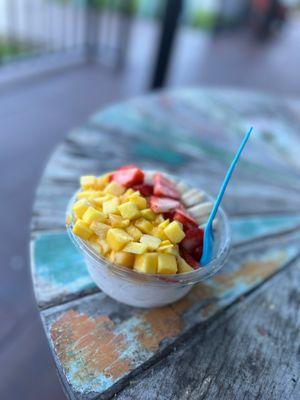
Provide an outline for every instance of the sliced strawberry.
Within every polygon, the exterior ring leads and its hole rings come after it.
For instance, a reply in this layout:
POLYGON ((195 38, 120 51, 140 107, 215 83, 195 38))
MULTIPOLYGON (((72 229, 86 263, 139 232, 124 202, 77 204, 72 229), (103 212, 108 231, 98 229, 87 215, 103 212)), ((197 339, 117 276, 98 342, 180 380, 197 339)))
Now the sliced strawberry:
POLYGON ((134 166, 125 166, 127 167, 122 167, 115 172, 113 174, 113 180, 128 188, 133 186, 134 185, 143 184, 144 179, 144 175, 143 171, 138 168, 134 166))
POLYGON ((176 200, 169 198, 162 198, 154 196, 151 196, 150 201, 150 207, 153 211, 157 213, 162 212, 160 213, 165 213, 173 211, 179 206, 179 202, 176 200))
POLYGON ((185 250, 183 249, 181 249, 180 252, 181 255, 188 264, 194 269, 198 269, 200 266, 198 262, 185 250))
POLYGON ((164 197, 168 197, 179 200, 180 199, 180 195, 179 193, 171 181, 170 181, 166 178, 160 173, 156 173, 153 178, 154 186, 154 194, 155 196, 164 197))
POLYGON ((163 218, 168 219, 172 221, 174 219, 175 211, 169 211, 171 212, 167 212, 162 215, 165 217, 163 218))
POLYGON ((128 165, 122 166, 117 169, 118 171, 121 170, 125 170, 134 168, 138 168, 135 164, 132 164, 128 165))
POLYGON ((199 261, 201 258, 203 250, 203 247, 201 246, 199 246, 195 248, 192 254, 192 255, 194 259, 199 261))
POLYGON ((185 230, 188 230, 199 227, 197 222, 193 217, 187 214, 187 213, 180 209, 176 209, 175 216, 174 214, 174 219, 182 223, 185 230))
POLYGON ((153 193, 153 187, 152 185, 144 184, 138 184, 140 185, 136 185, 132 186, 132 190, 133 189, 140 192, 142 196, 143 196, 147 197, 152 195, 153 193))
POLYGON ((184 249, 190 253, 197 247, 202 246, 203 236, 203 230, 198 228, 192 228, 185 232, 185 237, 180 244, 184 249))

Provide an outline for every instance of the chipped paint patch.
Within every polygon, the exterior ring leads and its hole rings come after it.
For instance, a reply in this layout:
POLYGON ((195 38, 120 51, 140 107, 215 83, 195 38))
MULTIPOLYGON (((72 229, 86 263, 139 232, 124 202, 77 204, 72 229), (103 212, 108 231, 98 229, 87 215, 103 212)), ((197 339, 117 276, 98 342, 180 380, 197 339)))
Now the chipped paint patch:
POLYGON ((62 364, 67 378, 78 391, 83 392, 97 391, 99 385, 104 388, 109 387, 111 383, 125 374, 131 369, 131 361, 121 356, 126 348, 125 336, 114 332, 115 324, 106 316, 101 316, 93 318, 73 310, 69 310, 61 315, 51 328, 51 338, 53 342, 57 356, 62 364))
POLYGON ((82 257, 71 242, 67 234, 65 232, 61 233, 45 234, 39 236, 32 244, 32 266, 35 292, 38 303, 41 307, 50 303, 60 302, 65 298, 71 298, 82 292, 90 292, 96 290, 96 286, 92 280, 86 268, 85 263, 82 257))

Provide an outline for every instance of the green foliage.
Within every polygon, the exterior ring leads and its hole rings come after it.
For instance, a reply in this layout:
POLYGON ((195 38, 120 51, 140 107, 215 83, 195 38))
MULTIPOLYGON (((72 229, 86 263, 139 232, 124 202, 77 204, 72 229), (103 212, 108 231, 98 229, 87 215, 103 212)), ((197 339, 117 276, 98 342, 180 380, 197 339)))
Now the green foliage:
POLYGON ((17 41, 16 39, 2 38, 0 36, 0 60, 7 60, 11 58, 13 58, 17 56, 27 55, 30 53, 32 53, 38 49, 37 45, 32 43, 26 42, 17 41))

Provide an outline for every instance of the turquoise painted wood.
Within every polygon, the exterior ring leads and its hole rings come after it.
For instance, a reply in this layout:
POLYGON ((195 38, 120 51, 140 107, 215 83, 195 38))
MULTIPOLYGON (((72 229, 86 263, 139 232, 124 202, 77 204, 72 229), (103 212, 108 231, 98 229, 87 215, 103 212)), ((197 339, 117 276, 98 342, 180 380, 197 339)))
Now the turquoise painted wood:
MULTIPOLYGON (((110 107, 93 115, 84 126, 71 132, 50 158, 37 192, 32 219, 31 259, 34 290, 52 352, 65 389, 70 399, 83 399, 110 398, 129 383, 132 376, 137 376, 142 370, 163 359, 169 347, 192 335, 192 328, 223 312, 225 308, 262 285, 280 270, 283 275, 291 268, 299 268, 298 258, 300 254, 300 163, 299 159, 300 137, 300 102, 293 102, 251 92, 223 90, 176 90, 143 97, 110 107), (176 175, 216 196, 225 171, 249 124, 255 127, 255 142, 250 143, 224 199, 224 207, 230 218, 233 243, 231 255, 228 262, 218 274, 197 287, 184 299, 174 305, 157 310, 141 311, 118 304, 98 291, 88 274, 83 261, 65 233, 65 212, 68 201, 77 188, 80 175, 105 172, 127 163, 137 163, 142 167, 160 169, 176 175)), ((263 336, 249 338, 249 344, 254 353, 262 348, 263 336)), ((256 380, 263 387, 263 378, 268 373, 267 367, 256 380)), ((242 375, 235 388, 244 386, 242 375)), ((217 374, 212 379, 220 386, 217 374)), ((243 353, 242 347, 236 357, 243 353)), ((222 349, 221 341, 217 346, 222 349)))

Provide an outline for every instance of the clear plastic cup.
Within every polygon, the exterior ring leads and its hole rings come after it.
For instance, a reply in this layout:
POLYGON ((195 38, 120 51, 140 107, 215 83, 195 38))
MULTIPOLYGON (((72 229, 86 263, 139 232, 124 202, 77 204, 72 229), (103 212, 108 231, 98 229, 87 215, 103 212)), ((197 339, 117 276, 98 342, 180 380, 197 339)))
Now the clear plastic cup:
MULTIPOLYGON (((210 263, 196 270, 185 273, 168 275, 154 274, 142 274, 130 269, 116 265, 100 255, 98 255, 88 243, 73 234, 71 223, 67 228, 70 238, 83 255, 89 272, 93 280, 102 291, 112 298, 122 303, 132 306, 145 308, 160 307, 174 302, 180 299, 188 293, 194 285, 206 279, 214 274, 223 266, 229 250, 230 242, 230 235, 228 219, 222 208, 219 208, 218 215, 218 222, 215 231, 215 240, 213 253, 213 257, 210 263)), ((67 214, 71 214, 71 208, 76 198, 76 192, 68 206, 67 214)), ((204 201, 212 201, 212 197, 200 190, 204 195, 204 201)), ((171 176, 166 175, 178 184, 183 182, 171 176)), ((184 186, 190 189, 193 187, 184 183, 184 186)))

